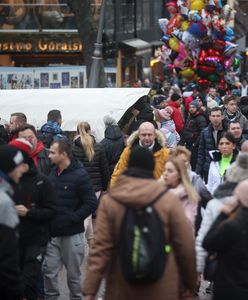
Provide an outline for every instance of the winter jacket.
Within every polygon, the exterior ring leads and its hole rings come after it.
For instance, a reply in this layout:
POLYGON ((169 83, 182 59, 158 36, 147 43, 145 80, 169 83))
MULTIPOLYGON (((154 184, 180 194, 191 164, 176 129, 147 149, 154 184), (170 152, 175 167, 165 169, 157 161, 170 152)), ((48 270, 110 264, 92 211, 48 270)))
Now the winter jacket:
POLYGON ((207 205, 203 217, 200 228, 197 235, 195 247, 196 247, 196 256, 197 272, 203 273, 204 268, 207 255, 206 250, 202 247, 202 243, 205 236, 218 215, 219 215, 220 211, 224 204, 232 200, 233 198, 232 194, 235 187, 236 187, 237 183, 226 182, 218 186, 214 194, 214 199, 210 200, 207 205))
POLYGON ((188 118, 186 122, 183 130, 181 133, 181 140, 179 144, 182 145, 186 146, 189 150, 192 150, 192 148, 198 148, 200 140, 200 135, 202 130, 207 127, 207 121, 205 116, 199 112, 194 113, 196 114, 189 114, 188 118))
POLYGON ((134 131, 136 131, 143 122, 150 122, 154 124, 155 124, 154 119, 153 111, 151 107, 148 103, 145 103, 145 108, 139 112, 139 113, 134 119, 130 125, 127 132, 127 135, 131 135, 134 131))
POLYGON ((5 178, 7 176, 2 173, 0 175, 0 299, 12 299, 11 296, 18 295, 21 293, 21 286, 19 262, 18 240, 17 235, 17 228, 19 221, 14 204, 10 196, 13 195, 13 190, 9 183, 8 183, 5 178))
POLYGON ((19 229, 20 239, 19 239, 21 247, 32 246, 37 245, 35 246, 45 247, 48 241, 49 235, 49 225, 54 217, 55 213, 55 201, 56 197, 54 188, 47 177, 39 173, 36 168, 31 166, 28 172, 25 173, 22 177, 19 185, 15 188, 15 192, 14 199, 16 205, 23 205, 29 209, 26 217, 20 217, 20 222, 19 229))
POLYGON ((42 141, 46 148, 49 148, 53 141, 60 140, 58 139, 63 139, 67 138, 63 134, 62 130, 60 126, 57 122, 51 121, 46 121, 48 122, 44 124, 38 132, 38 138, 41 142, 42 141))
POLYGON ((104 134, 104 138, 101 142, 104 148, 108 162, 110 172, 110 176, 112 174, 115 166, 116 165, 125 146, 124 142, 124 138, 122 133, 120 129, 117 125, 113 125, 115 126, 110 126, 106 128, 104 134))
POLYGON ((195 227, 195 220, 197 212, 197 202, 192 202, 189 198, 187 193, 183 185, 181 184, 180 184, 175 188, 173 188, 169 189, 169 191, 176 195, 179 199, 181 203, 186 217, 191 225, 193 231, 194 233, 195 227))
MULTIPOLYGON (((211 194, 213 194, 217 187, 223 182, 224 178, 224 175, 223 178, 220 174, 220 162, 222 157, 220 152, 218 151, 210 151, 210 153, 209 154, 212 160, 210 164, 208 176, 207 187, 211 194)), ((234 162, 238 154, 238 150, 234 149, 231 161, 229 166, 234 162)))
POLYGON ((166 193, 154 205, 161 218, 166 236, 172 247, 172 251, 168 255, 164 273, 161 279, 153 283, 136 285, 128 283, 124 278, 120 269, 117 252, 120 226, 125 210, 125 206, 133 206, 137 207, 146 205, 164 190, 164 186, 152 179, 137 178, 125 175, 122 175, 114 187, 110 190, 108 194, 102 198, 98 211, 95 240, 88 259, 85 281, 83 287, 84 294, 96 294, 101 280, 104 274, 106 274, 106 293, 104 299, 119 300, 134 299, 139 300, 143 299, 150 300, 179 300, 179 284, 180 278, 185 288, 193 291, 195 284, 195 270, 194 245, 192 232, 189 224, 185 216, 181 205, 177 197, 170 193, 166 193))
POLYGON ((248 96, 245 96, 240 98, 239 107, 242 114, 247 118, 248 118, 248 96))
POLYGON ((237 121, 239 122, 241 127, 243 131, 248 129, 248 121, 246 117, 242 114, 239 108, 238 108, 236 113, 232 115, 228 114, 228 113, 226 109, 224 109, 224 119, 226 123, 227 124, 228 124, 232 121, 237 121))
POLYGON ((184 122, 180 111, 179 112, 179 107, 177 107, 176 103, 172 101, 170 101, 169 104, 169 106, 173 108, 173 112, 171 116, 171 117, 174 121, 175 122, 176 130, 179 134, 182 132, 184 126, 184 122))
POLYGON ((169 148, 175 148, 180 140, 180 136, 176 130, 175 123, 173 120, 165 120, 165 121, 161 123, 161 127, 159 130, 164 136, 166 144, 166 146, 169 148))
MULTIPOLYGON (((215 142, 213 134, 214 129, 213 128, 212 124, 209 124, 206 128, 202 130, 200 137, 197 160, 196 169, 196 173, 200 175, 200 176, 204 178, 205 182, 207 182, 209 166, 211 161, 211 158, 209 154, 209 151, 213 150, 217 150, 217 145, 215 142)), ((220 135, 226 130, 222 129, 218 131, 217 136, 217 140, 220 135)))
MULTIPOLYGON (((153 153, 155 161, 154 177, 157 179, 163 174, 164 169, 164 165, 169 156, 169 151, 168 149, 164 147, 164 139, 162 133, 160 133, 157 129, 156 132, 155 144, 153 148, 153 153)), ((129 138, 127 142, 127 146, 122 153, 120 158, 113 172, 111 179, 111 186, 113 186, 120 175, 127 169, 129 158, 132 148, 138 145, 139 145, 138 131, 135 131, 129 138)))
POLYGON ((53 237, 73 235, 84 231, 83 221, 97 209, 97 201, 93 187, 90 180, 89 176, 80 162, 76 160, 72 160, 70 165, 62 173, 58 174, 57 169, 53 169, 49 177, 55 187, 57 194, 57 198, 55 204, 56 211, 55 220, 52 221, 51 228, 51 236, 53 237))
POLYGON ((188 170, 188 174, 191 182, 199 196, 199 201, 197 207, 197 211, 195 221, 195 235, 197 235, 199 229, 202 221, 202 217, 204 213, 207 203, 212 199, 212 195, 211 194, 208 190, 201 177, 193 171, 192 170, 188 170))
POLYGON ((74 157, 81 161, 85 169, 88 173, 95 191, 107 190, 108 185, 110 178, 109 168, 108 163, 104 149, 102 145, 98 143, 94 143, 94 148, 95 154, 92 160, 93 161, 89 161, 87 157, 84 149, 81 142, 80 138, 77 138, 74 142, 72 146, 72 153, 74 157))
POLYGON ((248 269, 248 257, 247 253, 248 243, 248 208, 242 206, 235 214, 235 216, 229 217, 223 213, 221 213, 207 234, 203 242, 203 247, 210 251, 217 252, 218 258, 218 263, 215 276, 213 293, 215 300, 248 300, 248 283, 247 279, 248 269))

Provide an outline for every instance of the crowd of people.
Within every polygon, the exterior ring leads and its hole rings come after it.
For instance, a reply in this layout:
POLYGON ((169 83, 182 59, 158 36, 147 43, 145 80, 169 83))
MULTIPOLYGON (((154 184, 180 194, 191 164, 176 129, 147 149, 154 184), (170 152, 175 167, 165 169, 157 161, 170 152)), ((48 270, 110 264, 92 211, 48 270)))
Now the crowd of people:
MULTIPOLYGON (((247 220, 248 196, 248 145, 247 94, 243 88, 241 97, 235 96, 231 91, 221 95, 216 87, 203 91, 191 83, 183 89, 166 81, 150 97, 144 95, 130 108, 131 118, 123 130, 111 116, 103 116, 105 127, 104 140, 97 141, 88 122, 83 121, 78 124, 73 138, 67 136, 61 129, 62 119, 61 111, 55 109, 48 112, 47 121, 38 131, 28 121, 23 112, 12 113, 8 124, 0 126, 0 300, 34 300, 41 299, 54 300, 60 297, 58 276, 64 265, 71 300, 81 299, 92 300, 97 299, 99 287, 104 279, 103 299, 120 300, 133 299, 194 299, 198 292, 202 280, 206 279, 212 282, 208 288, 215 300, 248 300, 248 286, 246 278, 248 267, 246 251, 248 244, 248 225, 247 220), (128 208, 137 210, 150 206, 155 209, 161 221, 161 227, 168 242, 165 267, 161 276, 157 281, 136 284, 128 282, 123 275, 120 260, 120 245, 122 221, 128 208), (217 261, 213 278, 204 278, 209 256, 214 253, 217 261), (86 256, 87 260, 82 283, 82 262, 86 256)), ((135 249, 147 247, 137 242, 135 249)), ((137 262, 137 255, 131 259, 137 262)))

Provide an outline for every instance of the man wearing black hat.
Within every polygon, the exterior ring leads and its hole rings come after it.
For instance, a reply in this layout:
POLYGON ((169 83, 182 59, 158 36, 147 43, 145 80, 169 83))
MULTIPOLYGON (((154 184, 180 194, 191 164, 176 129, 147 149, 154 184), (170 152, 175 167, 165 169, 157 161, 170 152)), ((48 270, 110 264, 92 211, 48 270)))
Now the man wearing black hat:
POLYGON ((0 238, 0 299, 9 300, 15 300, 19 299, 21 292, 21 287, 19 267, 19 257, 18 248, 17 231, 16 229, 19 222, 14 203, 11 198, 13 194, 12 184, 18 183, 22 175, 28 170, 28 166, 24 162, 24 158, 20 150, 8 145, 4 145, 0 147, 0 238))
POLYGON ((182 132, 184 125, 184 123, 180 110, 179 110, 183 101, 183 100, 182 96, 179 95, 174 93, 174 94, 171 95, 169 105, 170 106, 173 108, 173 112, 171 116, 171 117, 175 123, 176 129, 176 130, 179 134, 182 132))

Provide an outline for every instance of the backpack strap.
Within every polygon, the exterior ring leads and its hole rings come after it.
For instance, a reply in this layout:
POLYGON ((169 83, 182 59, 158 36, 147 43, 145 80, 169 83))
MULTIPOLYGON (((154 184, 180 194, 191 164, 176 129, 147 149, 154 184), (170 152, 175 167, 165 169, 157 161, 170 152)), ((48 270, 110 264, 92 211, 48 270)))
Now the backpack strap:
POLYGON ((145 206, 147 206, 154 205, 162 196, 163 195, 168 192, 168 188, 167 188, 160 193, 150 202, 145 206))

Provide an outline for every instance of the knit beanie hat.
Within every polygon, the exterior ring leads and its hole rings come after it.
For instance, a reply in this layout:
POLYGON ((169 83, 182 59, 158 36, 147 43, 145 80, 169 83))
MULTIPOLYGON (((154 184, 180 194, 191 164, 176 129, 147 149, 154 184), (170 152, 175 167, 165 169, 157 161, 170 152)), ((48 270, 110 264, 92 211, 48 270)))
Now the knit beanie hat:
POLYGON ((23 138, 16 138, 18 139, 14 139, 8 144, 19 149, 25 153, 29 156, 31 156, 30 153, 31 155, 32 148, 32 144, 30 142, 23 138))
POLYGON ((198 110, 200 107, 199 102, 196 100, 194 100, 190 102, 189 105, 190 106, 194 106, 194 108, 198 110))
POLYGON ((103 119, 104 123, 106 128, 112 126, 117 125, 117 123, 115 119, 109 115, 105 115, 103 119))
POLYGON ((22 152, 18 149, 12 146, 8 145, 2 145, 4 146, 0 146, 0 170, 6 174, 12 171, 18 166, 22 163, 23 163, 24 159, 22 152))
POLYGON ((153 154, 151 151, 146 148, 144 148, 140 146, 137 146, 133 148, 130 154, 128 166, 128 168, 140 168, 149 171, 153 171, 155 166, 155 164, 153 154))
POLYGON ((176 101, 182 98, 180 95, 173 93, 175 94, 172 94, 170 98, 172 101, 176 101))
POLYGON ((248 153, 240 153, 237 158, 235 162, 227 169, 225 177, 226 181, 233 182, 237 182, 237 183, 243 180, 248 179, 248 153))
POLYGON ((240 202, 242 206, 247 207, 248 207, 248 179, 241 181, 237 186, 234 191, 234 195, 237 197, 240 202))

